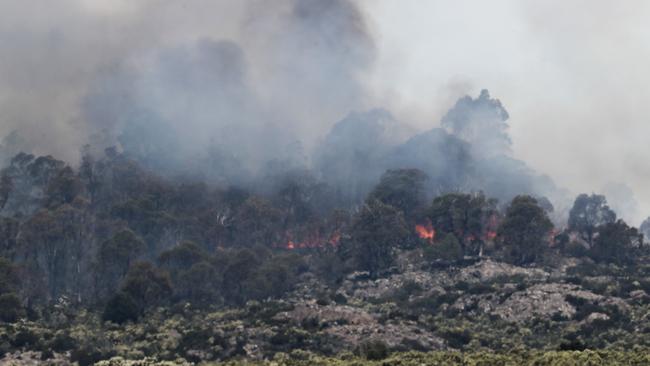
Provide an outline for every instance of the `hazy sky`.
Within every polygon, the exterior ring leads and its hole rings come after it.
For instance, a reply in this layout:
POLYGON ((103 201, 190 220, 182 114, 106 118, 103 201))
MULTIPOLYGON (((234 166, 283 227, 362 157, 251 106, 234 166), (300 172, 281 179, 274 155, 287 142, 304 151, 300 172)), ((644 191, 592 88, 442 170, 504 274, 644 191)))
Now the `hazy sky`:
MULTIPOLYGON (((492 96, 500 99, 509 112, 514 155, 574 192, 598 192, 609 182, 624 183, 633 190, 641 208, 634 217, 633 223, 650 214, 650 145, 647 141, 650 136, 650 21, 650 2, 639 0, 614 1, 594 0, 489 0, 360 0, 353 2, 364 9, 375 41, 377 58, 364 77, 369 94, 361 108, 386 107, 399 117, 422 130, 434 127, 458 97, 468 94, 476 96, 482 88, 489 89, 492 96)), ((251 57, 259 59, 267 54, 247 49, 264 46, 264 38, 251 34, 266 29, 253 24, 270 13, 272 17, 281 16, 275 5, 289 3, 258 0, 180 0, 62 0, 55 2, 40 0, 0 0, 0 135, 16 129, 33 131, 34 141, 60 157, 71 158, 69 146, 83 143, 84 135, 79 108, 92 82, 118 62, 136 62, 149 49, 204 37, 235 38, 251 57), (246 13, 243 4, 249 4, 255 11, 246 13)), ((265 76, 267 71, 261 63, 251 66, 253 77, 265 76)), ((333 111, 332 115, 343 117, 343 111, 333 111)), ((309 115, 309 108, 299 112, 309 115)))
POLYGON ((526 161, 537 170, 551 175, 557 183, 574 191, 599 191, 609 182, 620 182, 632 187, 640 207, 636 220, 650 214, 650 85, 650 3, 645 1, 493 1, 379 0, 366 7, 373 18, 380 52, 379 62, 372 81, 381 95, 389 95, 395 112, 402 116, 410 116, 421 128, 436 120, 457 96, 466 92, 476 96, 481 88, 488 88, 493 96, 500 98, 510 113, 515 156, 526 161))

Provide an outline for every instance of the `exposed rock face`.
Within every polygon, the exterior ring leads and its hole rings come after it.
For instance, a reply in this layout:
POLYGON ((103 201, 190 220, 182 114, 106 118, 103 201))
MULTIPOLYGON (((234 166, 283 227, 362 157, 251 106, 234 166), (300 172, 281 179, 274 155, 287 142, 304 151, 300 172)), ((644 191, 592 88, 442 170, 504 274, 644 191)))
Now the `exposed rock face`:
POLYGON ((472 295, 462 296, 450 307, 458 311, 473 311, 498 316, 503 319, 512 322, 523 322, 538 318, 549 319, 555 316, 560 316, 566 319, 571 319, 576 315, 577 309, 568 299, 572 297, 578 301, 599 306, 615 307, 621 312, 627 312, 629 307, 622 298, 610 297, 605 297, 582 289, 578 286, 573 285, 552 283, 534 285, 527 289, 514 292, 503 301, 499 292, 482 295, 472 295))
POLYGON ((391 348, 397 348, 403 345, 408 345, 412 347, 417 344, 416 348, 432 350, 440 350, 445 348, 445 341, 429 332, 422 329, 414 322, 399 322, 385 324, 371 323, 363 325, 342 325, 332 327, 326 330, 330 334, 341 338, 346 343, 350 345, 358 345, 370 339, 378 339, 384 342, 391 348))
POLYGON ((610 319, 610 318, 607 314, 601 313, 591 313, 583 322, 588 324, 597 321, 606 321, 610 319))
POLYGON ((276 317, 277 320, 284 321, 291 321, 299 324, 309 319, 316 319, 319 323, 346 324, 357 325, 370 323, 376 321, 371 315, 362 309, 344 305, 331 305, 321 306, 313 302, 297 305, 292 311, 280 313, 276 317))
POLYGON ((549 273, 539 268, 527 268, 519 267, 508 264, 487 259, 468 267, 461 269, 457 276, 453 277, 455 281, 477 282, 483 282, 493 280, 502 277, 520 277, 527 280, 534 281, 541 281, 545 280, 549 277, 549 273))
POLYGON ((314 302, 298 305, 294 310, 278 314, 275 320, 292 322, 297 325, 303 324, 310 321, 316 324, 328 334, 338 338, 351 349, 370 339, 380 339, 390 347, 398 347, 405 344, 417 344, 419 348, 430 349, 444 349, 444 341, 432 333, 422 329, 414 321, 388 321, 384 323, 380 322, 377 315, 371 314, 362 309, 344 305, 319 305, 314 302))
POLYGON ((350 280, 346 280, 342 285, 340 291, 347 297, 356 299, 360 301, 366 301, 370 299, 378 299, 386 296, 401 288, 407 283, 414 283, 421 287, 422 291, 426 293, 444 293, 443 285, 449 282, 449 277, 444 273, 437 273, 433 274, 429 272, 419 271, 414 271, 391 275, 390 277, 380 279, 357 282, 350 280))

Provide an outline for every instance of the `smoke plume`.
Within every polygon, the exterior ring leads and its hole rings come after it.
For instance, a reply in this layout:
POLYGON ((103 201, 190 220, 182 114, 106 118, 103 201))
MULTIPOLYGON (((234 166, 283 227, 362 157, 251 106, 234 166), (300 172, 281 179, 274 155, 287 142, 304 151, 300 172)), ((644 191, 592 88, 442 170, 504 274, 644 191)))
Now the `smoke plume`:
MULTIPOLYGON (((463 44, 443 30, 450 25, 424 10, 419 16, 434 17, 433 43, 438 47, 481 56, 459 60, 455 52, 439 52, 437 64, 427 64, 426 70, 412 66, 401 52, 385 54, 387 15, 414 14, 431 7, 409 2, 389 6, 384 2, 370 4, 349 0, 278 0, 271 6, 260 0, 225 1, 191 0, 181 2, 169 0, 116 1, 63 0, 45 13, 39 0, 27 0, 0 4, 0 137, 0 164, 21 151, 45 154, 73 163, 78 162, 81 150, 99 154, 112 145, 153 170, 169 176, 195 178, 226 185, 236 184, 253 185, 274 170, 294 171, 306 170, 350 201, 359 202, 387 168, 419 168, 428 175, 430 192, 479 190, 505 201, 522 192, 550 198, 557 212, 564 212, 572 196, 520 159, 524 157, 570 181, 578 180, 575 166, 557 168, 542 161, 541 156, 556 156, 549 145, 542 147, 521 130, 541 131, 547 141, 573 139, 580 134, 572 129, 552 139, 539 119, 562 120, 559 109, 525 115, 522 105, 539 112, 548 101, 580 99, 549 91, 533 97, 503 81, 512 63, 496 69, 486 67, 496 49, 506 55, 508 38, 463 44), (414 75, 435 92, 414 94, 401 91, 398 75, 414 75), (444 82, 429 84, 429 73, 445 74, 444 82), (502 102, 474 85, 484 83, 502 102), (482 70, 491 70, 490 79, 476 71, 476 62, 482 70), (471 70, 463 75, 445 62, 471 70)), ((540 44, 558 37, 554 32, 538 32, 542 26, 530 10, 548 11, 547 6, 497 7, 518 14, 518 19, 540 44)), ((642 216, 631 200, 634 193, 615 188, 612 200, 634 221, 642 216)), ((420 32, 409 31, 405 46, 417 58, 420 32)), ((552 44, 568 54, 573 38, 552 44)), ((642 177, 644 166, 628 159, 625 164, 641 168, 628 170, 642 177)), ((482 25, 483 18, 471 13, 463 21, 482 25)), ((602 10, 599 6, 587 21, 597 20, 602 10)), ((526 80, 534 75, 515 75, 521 85, 526 80)), ((563 15, 557 22, 567 26, 571 18, 563 15)), ((458 11, 454 5, 444 9, 436 5, 437 10, 458 11)), ((597 169, 587 169, 589 182, 597 169)), ((405 30, 417 23, 401 22, 405 30)), ((626 111, 622 103, 611 111, 626 111)), ((582 31, 572 33, 572 37, 583 37, 582 31)), ((631 113, 620 113, 629 121, 631 113)))

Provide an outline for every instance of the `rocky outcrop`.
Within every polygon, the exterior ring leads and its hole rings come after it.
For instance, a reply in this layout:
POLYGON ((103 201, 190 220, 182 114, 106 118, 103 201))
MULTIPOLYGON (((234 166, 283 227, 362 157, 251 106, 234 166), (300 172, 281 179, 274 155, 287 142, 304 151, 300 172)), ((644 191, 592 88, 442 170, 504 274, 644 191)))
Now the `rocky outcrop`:
POLYGON ((509 295, 497 292, 481 295, 465 295, 460 297, 450 308, 460 312, 467 311, 498 316, 506 321, 515 322, 526 322, 535 318, 550 319, 554 317, 560 317, 566 319, 573 319, 577 312, 576 302, 612 309, 622 312, 629 312, 629 307, 623 299, 612 297, 607 297, 584 290, 575 285, 551 283, 534 285, 522 291, 516 291, 509 295))
POLYGON ((550 273, 538 268, 528 268, 520 267, 487 259, 468 267, 462 268, 454 278, 455 281, 476 282, 486 282, 501 278, 513 278, 517 277, 522 280, 533 281, 544 281, 549 277, 550 273))
POLYGON ((342 293, 347 297, 361 301, 366 301, 370 299, 379 299, 387 296, 402 288, 405 284, 409 283, 418 285, 424 293, 444 293, 443 285, 449 282, 449 276, 445 273, 433 273, 421 271, 414 271, 391 275, 388 277, 375 280, 357 281, 349 279, 344 282, 339 290, 342 293))
POLYGON ((360 344, 371 339, 379 339, 392 348, 397 348, 404 344, 411 347, 415 344, 421 349, 444 349, 444 341, 432 333, 421 328, 415 321, 394 321, 380 322, 379 317, 362 309, 345 305, 329 305, 321 306, 314 302, 297 305, 293 310, 276 315, 275 320, 282 322, 291 322, 297 326, 311 322, 325 333, 338 338, 350 349, 354 349, 360 344))

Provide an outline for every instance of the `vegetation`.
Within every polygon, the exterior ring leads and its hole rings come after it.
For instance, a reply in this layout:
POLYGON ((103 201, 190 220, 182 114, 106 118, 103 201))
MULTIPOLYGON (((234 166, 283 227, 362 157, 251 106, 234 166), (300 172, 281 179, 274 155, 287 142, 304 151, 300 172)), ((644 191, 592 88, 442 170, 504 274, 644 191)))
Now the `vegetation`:
POLYGON ((539 259, 544 253, 549 243, 549 238, 553 225, 547 216, 546 212, 540 207, 534 198, 527 196, 516 196, 506 211, 505 217, 498 230, 498 235, 503 245, 504 255, 506 259, 516 264, 524 264, 533 262, 539 259))
POLYGON ((503 205, 481 193, 450 193, 429 197, 426 174, 414 169, 388 170, 360 205, 341 205, 336 193, 303 170, 272 177, 265 189, 224 187, 162 178, 144 169, 127 156, 110 149, 101 157, 85 156, 78 171, 52 158, 18 154, 0 175, 0 352, 9 358, 15 351, 87 365, 102 360, 105 365, 203 362, 241 364, 315 365, 412 364, 562 364, 569 358, 577 364, 643 364, 650 341, 650 256, 641 231, 616 218, 603 196, 578 196, 565 230, 556 229, 548 217, 548 199, 518 196, 503 205))

